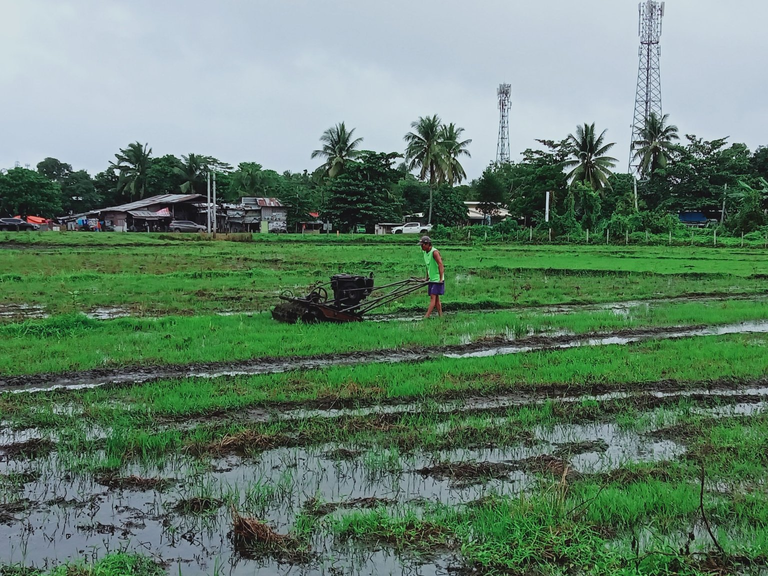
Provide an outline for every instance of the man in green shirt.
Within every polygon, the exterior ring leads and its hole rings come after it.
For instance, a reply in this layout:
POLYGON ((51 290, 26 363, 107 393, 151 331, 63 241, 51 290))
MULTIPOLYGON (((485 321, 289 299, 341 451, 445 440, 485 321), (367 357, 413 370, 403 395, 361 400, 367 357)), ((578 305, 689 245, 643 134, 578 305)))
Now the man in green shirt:
POLYGON ((444 294, 444 266, 439 251, 432 246, 431 239, 427 236, 422 236, 419 244, 422 250, 427 273, 425 278, 428 282, 428 293, 430 297, 430 303, 424 318, 428 318, 436 306, 439 316, 442 316, 442 309, 440 300, 440 296, 444 294))

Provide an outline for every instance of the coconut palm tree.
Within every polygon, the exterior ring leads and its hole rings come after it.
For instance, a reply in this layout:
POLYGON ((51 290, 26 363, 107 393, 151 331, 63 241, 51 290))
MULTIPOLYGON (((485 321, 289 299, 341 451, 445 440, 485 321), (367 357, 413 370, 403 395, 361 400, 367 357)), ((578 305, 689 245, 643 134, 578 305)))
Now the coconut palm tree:
POLYGON ((460 156, 472 157, 467 149, 473 140, 469 139, 461 141, 461 136, 465 129, 456 126, 453 122, 442 127, 440 135, 444 149, 445 157, 444 157, 446 181, 452 184, 456 183, 459 184, 466 178, 466 174, 459 160, 460 156))
POLYGON ((181 191, 186 194, 192 194, 200 192, 205 187, 207 175, 212 164, 216 160, 208 156, 191 153, 188 155, 182 155, 182 161, 174 170, 182 179, 182 183, 180 187, 181 191))
POLYGON ((142 199, 148 189, 147 182, 152 150, 147 145, 136 142, 131 144, 125 149, 120 149, 119 153, 115 155, 117 162, 109 163, 118 173, 117 193, 122 194, 127 193, 128 197, 142 199))
POLYGON ((567 176, 571 183, 581 182, 589 185, 596 191, 600 191, 609 186, 608 178, 611 174, 611 170, 616 164, 617 160, 605 154, 613 147, 614 143, 604 144, 605 130, 596 137, 594 123, 590 125, 586 123, 582 126, 577 126, 576 135, 569 134, 566 141, 571 159, 564 161, 564 167, 573 167, 567 176))
POLYGON ((347 130, 344 121, 335 126, 330 128, 324 132, 320 139, 323 144, 322 148, 312 152, 311 158, 321 157, 326 159, 325 163, 320 167, 328 177, 334 177, 343 172, 345 160, 353 158, 359 154, 357 147, 363 140, 363 138, 352 139, 355 129, 347 130))
POLYGON ((673 150, 673 140, 679 140, 678 129, 675 125, 667 125, 669 114, 663 115, 660 119, 654 111, 650 113, 640 134, 640 139, 633 143, 634 153, 633 157, 637 162, 639 172, 645 178, 649 178, 655 173, 657 169, 666 167, 673 150))
POLYGON ((431 223, 434 187, 446 180, 446 152, 442 137, 443 125, 438 115, 420 117, 418 121, 412 122, 411 126, 413 130, 405 135, 406 148, 405 157, 408 170, 417 170, 420 179, 429 183, 430 193, 428 222, 431 223))

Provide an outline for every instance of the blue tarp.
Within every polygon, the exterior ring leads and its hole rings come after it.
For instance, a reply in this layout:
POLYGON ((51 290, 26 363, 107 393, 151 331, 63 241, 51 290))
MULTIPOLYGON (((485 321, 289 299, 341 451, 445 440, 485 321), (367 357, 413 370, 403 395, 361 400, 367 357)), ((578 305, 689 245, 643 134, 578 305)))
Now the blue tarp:
POLYGON ((705 224, 709 221, 702 212, 682 212, 678 214, 680 222, 687 224, 705 224))

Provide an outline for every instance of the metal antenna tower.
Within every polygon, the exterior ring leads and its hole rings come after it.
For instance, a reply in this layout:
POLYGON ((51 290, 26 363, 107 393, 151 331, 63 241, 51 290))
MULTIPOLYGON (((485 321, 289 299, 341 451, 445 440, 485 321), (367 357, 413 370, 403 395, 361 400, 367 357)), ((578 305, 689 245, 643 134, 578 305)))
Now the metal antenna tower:
POLYGON ((642 139, 642 132, 651 113, 655 113, 660 119, 662 115, 660 57, 661 53, 660 40, 662 32, 662 20, 665 10, 665 3, 653 0, 647 0, 638 4, 639 12, 639 35, 640 39, 638 76, 632 132, 630 147, 629 171, 637 174, 639 165, 634 160, 635 142, 642 139))
POLYGON ((499 131, 498 135, 496 161, 498 163, 507 163, 511 162, 509 136, 509 112, 511 92, 511 84, 500 84, 497 91, 498 99, 498 105, 500 113, 499 131))

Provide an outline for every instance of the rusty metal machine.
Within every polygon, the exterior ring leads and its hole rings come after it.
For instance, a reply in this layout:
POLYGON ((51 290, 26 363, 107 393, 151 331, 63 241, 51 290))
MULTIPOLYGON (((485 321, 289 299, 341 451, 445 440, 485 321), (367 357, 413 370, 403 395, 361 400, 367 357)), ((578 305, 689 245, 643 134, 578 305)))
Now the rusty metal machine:
POLYGON ((304 297, 298 297, 289 291, 283 292, 279 297, 282 301, 272 311, 273 318, 281 322, 294 323, 300 321, 309 323, 318 322, 353 322, 362 320, 364 314, 424 287, 428 283, 424 280, 411 278, 376 287, 374 283, 373 274, 367 276, 344 274, 336 274, 326 283, 319 282, 309 286, 309 291, 304 297), (333 297, 329 298, 329 288, 333 297))

